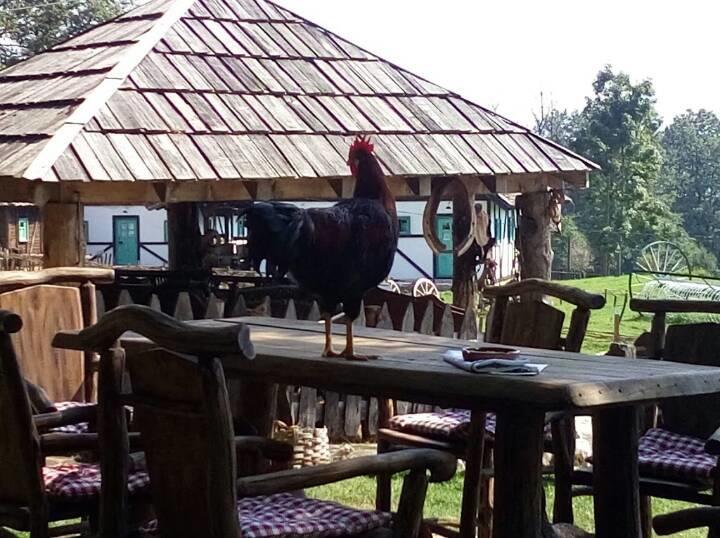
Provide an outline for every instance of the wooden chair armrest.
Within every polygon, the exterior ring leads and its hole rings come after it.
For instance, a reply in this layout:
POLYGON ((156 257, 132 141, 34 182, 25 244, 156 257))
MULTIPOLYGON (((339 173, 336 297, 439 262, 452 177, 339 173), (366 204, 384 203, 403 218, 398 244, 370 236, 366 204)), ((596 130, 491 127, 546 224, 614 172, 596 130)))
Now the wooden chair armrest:
POLYGON ((212 327, 195 326, 185 323, 145 306, 135 305, 118 307, 107 313, 94 325, 79 331, 61 331, 56 334, 51 345, 55 347, 88 351, 102 351, 111 347, 125 332, 134 332, 151 340, 159 346, 173 352, 194 355, 242 354, 245 358, 252 359, 256 355, 250 337, 250 328, 243 324, 222 324, 212 327))
POLYGON ((719 428, 709 436, 705 443, 705 451, 713 455, 720 455, 720 428, 719 428))
POLYGON ((266 458, 278 462, 286 462, 291 460, 293 456, 293 446, 287 443, 266 438, 259 436, 235 436, 235 442, 236 452, 240 453, 251 452, 259 452, 266 458))
POLYGON ((361 457, 329 464, 240 478, 237 482, 238 495, 242 497, 265 495, 276 493, 294 491, 367 475, 390 474, 411 470, 429 470, 431 482, 440 482, 448 480, 454 475, 457 464, 456 458, 449 454, 434 450, 422 449, 410 449, 391 453, 361 457))
POLYGON ((49 433, 40 435, 40 442, 41 450, 44 456, 57 456, 70 455, 85 451, 92 451, 98 449, 98 435, 95 433, 49 433))
MULTIPOLYGON (((99 449, 98 433, 59 433, 48 433, 40 435, 40 443, 41 451, 44 456, 55 456, 70 455, 85 451, 93 451, 99 449)), ((131 450, 137 450, 142 448, 142 441, 139 433, 133 432, 128 434, 131 450)))
POLYGON ((697 507, 674 512, 657 516, 653 518, 653 528, 658 535, 668 535, 678 533, 690 529, 709 526, 716 525, 720 522, 720 507, 697 507))
POLYGON ((583 290, 554 282, 547 281, 535 278, 530 278, 504 285, 486 287, 483 291, 484 296, 497 297, 509 297, 532 293, 539 293, 552 296, 577 306, 589 309, 599 309, 604 307, 606 302, 605 298, 601 295, 587 292, 583 290))
POLYGON ((39 430, 53 428, 75 424, 82 422, 96 421, 97 415, 97 405, 89 405, 87 406, 69 408, 64 410, 38 414, 33 416, 33 421, 35 425, 39 430))

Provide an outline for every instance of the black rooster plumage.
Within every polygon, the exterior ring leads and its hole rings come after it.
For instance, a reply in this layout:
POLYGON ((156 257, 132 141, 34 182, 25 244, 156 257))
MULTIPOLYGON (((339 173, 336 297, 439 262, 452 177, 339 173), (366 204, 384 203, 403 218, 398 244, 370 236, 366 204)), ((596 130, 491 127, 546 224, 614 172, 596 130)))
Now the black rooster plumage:
POLYGON ((348 163, 356 182, 353 198, 342 201, 328 208, 306 210, 288 203, 270 202, 257 202, 247 210, 248 246, 249 258, 257 271, 264 260, 277 276, 289 272, 301 287, 319 298, 319 305, 326 321, 326 335, 325 356, 335 356, 331 343, 331 316, 336 313, 340 303, 348 321, 347 347, 340 355, 350 359, 362 359, 354 352, 351 322, 359 315, 364 293, 381 283, 390 272, 398 244, 398 226, 395 200, 386 183, 384 175, 373 153, 373 145, 366 138, 357 138, 350 148, 348 163))

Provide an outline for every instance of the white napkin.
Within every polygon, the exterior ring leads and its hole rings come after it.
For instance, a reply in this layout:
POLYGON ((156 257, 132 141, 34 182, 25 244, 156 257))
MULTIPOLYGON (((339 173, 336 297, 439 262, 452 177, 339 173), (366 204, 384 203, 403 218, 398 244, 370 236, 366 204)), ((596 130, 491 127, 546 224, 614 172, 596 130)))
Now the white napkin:
POLYGON ((528 376, 537 375, 547 367, 547 364, 530 363, 528 359, 520 357, 513 359, 491 358, 482 360, 470 361, 465 361, 461 350, 454 349, 445 351, 443 358, 446 362, 456 367, 472 373, 494 374, 528 376))

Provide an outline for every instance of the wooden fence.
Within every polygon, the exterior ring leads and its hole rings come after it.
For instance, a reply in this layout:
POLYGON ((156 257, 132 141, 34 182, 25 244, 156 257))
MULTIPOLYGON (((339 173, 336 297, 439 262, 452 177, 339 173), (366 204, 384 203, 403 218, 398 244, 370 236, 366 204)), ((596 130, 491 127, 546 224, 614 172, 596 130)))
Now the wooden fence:
MULTIPOLYGON (((132 304, 144 304, 182 320, 205 319, 246 316, 259 316, 316 321, 322 319, 316 302, 292 286, 229 288, 219 287, 211 292, 201 285, 189 290, 161 288, 150 290, 146 287, 133 287, 98 286, 97 306, 99 315, 116 306, 132 304)), ((378 404, 376 399, 317 390, 310 387, 281 387, 278 405, 278 418, 287 423, 305 426, 326 426, 332 442, 370 440, 376 435, 378 404)), ((442 336, 472 339, 477 338, 477 319, 474 311, 463 312, 433 296, 417 298, 376 289, 366 294, 364 307, 355 325, 442 336)), ((432 410, 431 406, 397 401, 397 413, 421 412, 432 410)))

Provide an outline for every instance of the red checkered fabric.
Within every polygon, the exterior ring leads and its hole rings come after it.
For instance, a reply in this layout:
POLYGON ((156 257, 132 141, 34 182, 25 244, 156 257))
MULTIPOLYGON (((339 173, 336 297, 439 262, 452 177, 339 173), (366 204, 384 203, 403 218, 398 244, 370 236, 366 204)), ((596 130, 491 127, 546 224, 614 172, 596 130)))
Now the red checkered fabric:
POLYGON ((664 478, 690 480, 706 482, 712 479, 713 472, 717 465, 717 457, 707 453, 704 448, 705 440, 675 433, 658 428, 648 430, 640 439, 638 451, 640 471, 642 475, 664 478))
MULTIPOLYGON (((392 516, 386 512, 357 510, 331 502, 300 497, 289 493, 282 493, 266 496, 250 497, 239 500, 237 506, 239 522, 243 538, 294 538, 305 537, 320 538, 361 534, 390 524, 392 516)), ((157 521, 155 520, 144 529, 148 534, 157 534, 157 521)))
MULTIPOLYGON (((49 496, 67 498, 83 498, 96 496, 100 495, 101 481, 101 473, 98 465, 78 463, 72 463, 43 468, 43 475, 46 491, 49 496)), ((149 475, 145 472, 130 472, 128 479, 128 491, 133 494, 149 486, 149 475)))
MULTIPOLYGON (((89 422, 82 422, 80 423, 72 424, 50 429, 49 431, 55 433, 88 433, 89 429, 89 422)), ((94 405, 80 402, 67 401, 65 402, 56 402, 53 406, 55 411, 61 411, 78 407, 88 407, 94 405)))
MULTIPOLYGON (((390 429, 408 433, 427 436, 442 440, 455 441, 466 441, 469 434, 471 417, 470 411, 459 409, 446 409, 438 412, 405 414, 392 417, 389 422, 390 429)), ((490 438, 494 437, 496 428, 496 417, 494 413, 487 413, 485 427, 486 433, 490 438)), ((551 434, 549 422, 545 427, 545 434, 548 439, 551 434)))
MULTIPOLYGON (((446 409, 438 412, 422 413, 415 413, 395 416, 390 419, 389 425, 391 429, 407 433, 423 435, 445 440, 458 441, 463 441, 467 439, 470 427, 470 411, 459 409, 446 409)), ((495 427, 495 415, 489 415, 486 420, 486 428, 494 433, 495 427)))

